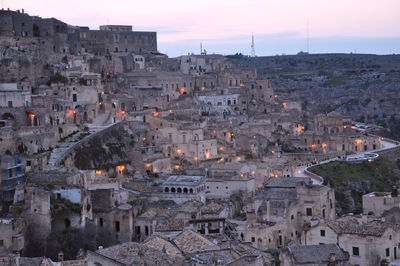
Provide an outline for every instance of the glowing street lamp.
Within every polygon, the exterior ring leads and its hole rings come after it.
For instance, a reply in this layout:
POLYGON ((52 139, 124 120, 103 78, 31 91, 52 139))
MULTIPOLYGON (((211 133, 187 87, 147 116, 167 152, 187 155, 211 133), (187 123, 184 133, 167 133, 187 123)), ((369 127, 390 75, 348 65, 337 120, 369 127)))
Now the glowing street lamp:
POLYGON ((124 165, 121 165, 117 166, 117 169, 119 173, 121 173, 125 170, 125 166, 124 165))
POLYGON ((70 109, 69 112, 69 116, 72 117, 76 115, 76 111, 74 109, 70 109))

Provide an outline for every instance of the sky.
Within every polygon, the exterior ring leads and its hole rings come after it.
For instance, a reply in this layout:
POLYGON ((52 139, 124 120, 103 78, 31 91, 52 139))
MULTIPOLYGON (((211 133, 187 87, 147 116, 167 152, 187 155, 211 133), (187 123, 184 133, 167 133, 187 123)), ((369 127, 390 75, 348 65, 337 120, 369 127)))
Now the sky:
POLYGON ((29 15, 38 15, 44 18, 55 17, 71 25, 88 26, 92 29, 98 29, 99 25, 112 24, 133 25, 133 30, 144 31, 157 31, 159 51, 172 57, 184 54, 200 52, 200 42, 207 53, 232 54, 239 53, 251 55, 251 37, 254 33, 255 50, 256 56, 283 54, 295 54, 301 51, 308 51, 312 53, 366 53, 387 54, 400 53, 400 0, 197 0, 70 0, 66 1, 54 0, 0 0, 3 8, 24 9, 29 15), (307 47, 307 34, 309 42, 307 47))

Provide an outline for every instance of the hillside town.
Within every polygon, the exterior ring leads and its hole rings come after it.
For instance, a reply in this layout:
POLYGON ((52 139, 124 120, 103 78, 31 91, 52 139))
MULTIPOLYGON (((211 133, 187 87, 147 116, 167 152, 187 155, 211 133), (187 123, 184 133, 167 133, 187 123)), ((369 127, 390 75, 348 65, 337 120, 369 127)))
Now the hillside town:
MULTIPOLYGON (((136 31, 131 25, 103 25, 94 30, 86 26, 74 26, 57 19, 29 15, 23 10, 1 9, 0 14, 0 152, 1 156, 0 185, 0 265, 118 266, 123 265, 331 265, 400 265, 400 142, 380 134, 379 125, 361 122, 354 116, 339 109, 315 114, 300 98, 288 93, 278 93, 283 90, 252 64, 239 64, 235 58, 201 51, 171 58, 157 50, 157 32, 136 31), (385 186, 361 179, 354 183, 343 179, 340 184, 312 169, 323 169, 332 163, 349 167, 369 166, 384 161, 397 165, 393 180, 383 176, 385 186)), ((296 83, 285 80, 285 86, 295 89, 296 83)), ((398 91, 386 98, 400 98, 398 91)), ((339 173, 339 165, 332 170, 339 173)))

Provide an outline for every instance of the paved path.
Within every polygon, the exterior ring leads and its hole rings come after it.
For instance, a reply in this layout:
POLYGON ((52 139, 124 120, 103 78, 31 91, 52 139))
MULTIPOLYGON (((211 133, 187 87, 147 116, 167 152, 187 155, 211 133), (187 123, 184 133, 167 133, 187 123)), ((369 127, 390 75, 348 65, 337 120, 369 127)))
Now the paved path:
POLYGON ((61 142, 58 142, 56 146, 52 151, 48 163, 44 168, 48 171, 57 169, 58 164, 63 160, 68 150, 70 149, 81 140, 110 126, 106 124, 110 117, 110 113, 103 113, 105 114, 100 114, 96 116, 92 123, 85 125, 89 128, 89 132, 79 132, 61 142), (80 134, 85 134, 85 136, 83 135, 80 134))
MULTIPOLYGON (((301 177, 308 176, 308 175, 305 171, 310 167, 327 163, 338 160, 338 157, 336 157, 331 159, 318 162, 317 164, 305 163, 303 164, 305 165, 298 165, 295 170, 294 175, 296 177, 301 177)), ((373 151, 366 151, 347 156, 347 158, 354 158, 362 156, 367 153, 374 153, 385 150, 393 148, 400 145, 395 144, 392 142, 387 141, 383 139, 381 142, 381 148, 373 151)), ((311 177, 313 184, 322 184, 322 180, 311 177)))

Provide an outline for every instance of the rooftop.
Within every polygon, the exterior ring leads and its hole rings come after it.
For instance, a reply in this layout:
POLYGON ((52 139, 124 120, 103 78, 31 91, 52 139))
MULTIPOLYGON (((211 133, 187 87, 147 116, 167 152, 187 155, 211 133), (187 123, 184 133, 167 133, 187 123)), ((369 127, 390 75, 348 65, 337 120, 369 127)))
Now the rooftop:
POLYGON ((384 223, 380 221, 373 221, 365 223, 360 221, 355 217, 351 216, 346 216, 341 218, 340 218, 333 222, 328 223, 328 226, 338 234, 355 234, 359 235, 370 236, 381 237, 384 232, 390 227, 397 232, 400 232, 400 225, 396 224, 384 223))
POLYGON ((313 264, 317 264, 329 262, 333 253, 335 256, 335 261, 347 261, 349 257, 348 254, 343 252, 339 246, 335 244, 313 245, 308 245, 306 246, 295 244, 287 246, 288 252, 292 255, 294 260, 296 264, 307 264, 305 263, 313 264))
POLYGON ((166 253, 167 255, 176 256, 181 256, 182 254, 180 250, 173 244, 169 241, 157 235, 153 235, 144 242, 144 246, 166 253))
POLYGON ((283 177, 279 178, 272 178, 266 182, 266 187, 271 188, 296 188, 296 186, 300 183, 306 182, 311 182, 311 179, 308 177, 283 177))
POLYGON ((138 243, 130 242, 125 243, 98 250, 95 253, 108 258, 124 265, 182 265, 182 259, 170 256, 164 253, 157 250, 138 243))
POLYGON ((190 230, 185 230, 176 237, 173 241, 175 244, 183 253, 188 254, 197 252, 201 251, 212 250, 219 250, 218 246, 201 235, 190 230))
POLYGON ((198 176, 180 175, 172 175, 174 176, 170 176, 164 183, 164 185, 186 185, 184 184, 190 185, 194 185, 201 184, 205 180, 204 176, 198 176))

